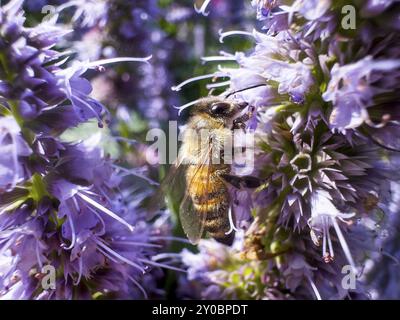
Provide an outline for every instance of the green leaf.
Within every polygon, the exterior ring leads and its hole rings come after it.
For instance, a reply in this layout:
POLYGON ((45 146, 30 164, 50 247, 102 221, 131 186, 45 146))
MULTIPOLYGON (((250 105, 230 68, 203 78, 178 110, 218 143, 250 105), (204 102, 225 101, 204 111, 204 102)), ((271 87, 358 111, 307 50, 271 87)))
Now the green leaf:
POLYGON ((50 195, 47 191, 45 183, 44 183, 42 178, 39 174, 35 173, 32 178, 31 183, 32 184, 30 190, 30 196, 35 202, 39 202, 43 197, 48 196, 50 195))

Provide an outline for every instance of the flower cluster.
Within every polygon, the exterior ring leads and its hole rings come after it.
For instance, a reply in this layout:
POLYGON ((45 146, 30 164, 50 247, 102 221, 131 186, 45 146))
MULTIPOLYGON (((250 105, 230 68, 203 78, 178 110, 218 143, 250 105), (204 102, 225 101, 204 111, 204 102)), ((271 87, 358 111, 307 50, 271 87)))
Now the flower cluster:
POLYGON ((33 28, 25 27, 21 0, 13 0, 0 8, 0 237, 0 299, 83 299, 107 297, 122 298, 141 298, 161 295, 154 281, 161 271, 163 257, 157 255, 165 244, 165 237, 169 230, 164 214, 152 217, 152 224, 147 223, 148 217, 139 204, 149 191, 138 188, 126 188, 124 181, 127 175, 126 170, 117 166, 107 157, 99 146, 100 133, 85 141, 67 143, 60 134, 94 118, 102 128, 107 111, 99 102, 91 97, 92 86, 84 75, 88 69, 101 69, 100 65, 120 61, 145 61, 145 59, 123 58, 84 63, 75 61, 66 67, 69 55, 54 48, 67 33, 49 22, 45 22, 33 28))
MULTIPOLYGON (((207 58, 206 61, 237 62, 238 68, 220 66, 217 73, 202 78, 225 79, 212 87, 230 86, 223 94, 230 93, 235 99, 246 102, 255 109, 247 129, 256 135, 255 166, 253 173, 264 183, 257 190, 247 190, 252 196, 252 203, 235 203, 243 210, 251 211, 255 217, 242 242, 242 248, 235 251, 242 254, 244 267, 254 259, 259 262, 253 271, 262 268, 276 276, 280 294, 295 298, 366 298, 370 292, 359 280, 354 286, 342 286, 343 267, 349 266, 350 272, 360 279, 366 259, 379 251, 373 242, 379 237, 375 222, 386 211, 391 195, 388 180, 398 180, 398 146, 399 114, 397 110, 399 85, 400 55, 398 28, 399 4, 392 1, 352 1, 349 6, 356 16, 345 16, 341 9, 349 2, 335 1, 266 1, 256 0, 251 2, 257 11, 257 18, 262 21, 263 31, 250 33, 241 31, 221 33, 221 40, 232 35, 249 36, 256 43, 253 51, 247 54, 240 52, 207 58)), ((222 272, 218 273, 209 265, 202 270, 208 281, 198 280, 205 285, 199 295, 206 294, 211 285, 241 292, 233 278, 226 279, 222 272)), ((205 250, 185 260, 190 270, 195 259, 211 254, 205 250)), ((266 282, 261 282, 265 292, 276 287, 266 282)), ((230 272, 231 262, 221 267, 225 272, 230 272)), ((251 272, 250 281, 258 283, 257 276, 251 272)), ((260 294, 257 298, 269 298, 260 294)))
MULTIPOLYGON (((240 252, 242 248, 242 239, 238 239, 231 248, 214 241, 208 240, 202 241, 199 245, 199 253, 195 254, 185 249, 181 254, 183 263, 187 266, 187 276, 180 278, 179 296, 186 298, 217 299, 285 299, 291 298, 290 294, 283 292, 284 285, 279 278, 275 276, 273 271, 268 268, 268 261, 263 261, 251 260, 244 262, 240 252)), ((241 233, 237 237, 244 237, 241 233)))

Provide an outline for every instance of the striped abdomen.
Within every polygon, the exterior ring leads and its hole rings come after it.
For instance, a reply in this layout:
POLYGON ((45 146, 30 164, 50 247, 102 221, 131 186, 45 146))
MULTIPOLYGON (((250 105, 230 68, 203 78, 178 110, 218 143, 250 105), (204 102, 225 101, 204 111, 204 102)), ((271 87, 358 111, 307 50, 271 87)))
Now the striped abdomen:
POLYGON ((207 165, 202 167, 191 165, 188 169, 186 176, 188 191, 192 199, 194 207, 196 211, 194 214, 202 215, 206 215, 204 229, 215 239, 220 242, 228 245, 232 244, 234 237, 234 231, 227 235, 225 234, 230 230, 229 215, 229 195, 227 187, 220 176, 230 172, 230 167, 226 165, 211 165, 208 169, 207 165))

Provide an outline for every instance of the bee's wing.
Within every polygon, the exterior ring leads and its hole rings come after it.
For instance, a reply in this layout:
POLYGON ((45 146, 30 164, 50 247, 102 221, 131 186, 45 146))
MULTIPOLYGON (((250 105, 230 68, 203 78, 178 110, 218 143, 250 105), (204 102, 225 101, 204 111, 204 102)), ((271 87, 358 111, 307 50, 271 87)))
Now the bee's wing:
POLYGON ((204 196, 203 197, 204 206, 208 206, 208 199, 209 193, 208 191, 210 186, 211 162, 212 149, 210 144, 210 147, 204 158, 197 167, 195 172, 186 186, 186 192, 180 207, 179 214, 182 227, 189 240, 194 244, 198 243, 202 236, 207 215, 208 209, 207 207, 203 208, 204 213, 197 211, 188 190, 194 190, 194 193, 204 196), (205 170, 207 170, 206 182, 203 184, 196 182, 197 178, 197 175, 205 170))
POLYGON ((185 166, 181 164, 177 161, 169 167, 166 176, 162 180, 160 185, 157 191, 148 199, 146 209, 150 217, 154 216, 156 214, 167 207, 167 198, 171 196, 176 196, 179 200, 182 196, 184 188, 185 166))

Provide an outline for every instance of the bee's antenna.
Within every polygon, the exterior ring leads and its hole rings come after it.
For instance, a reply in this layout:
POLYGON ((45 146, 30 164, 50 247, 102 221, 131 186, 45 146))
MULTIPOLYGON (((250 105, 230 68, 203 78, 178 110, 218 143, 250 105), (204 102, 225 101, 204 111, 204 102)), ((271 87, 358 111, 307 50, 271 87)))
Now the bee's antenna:
POLYGON ((241 89, 228 93, 225 97, 226 98, 230 97, 230 96, 235 94, 238 93, 248 90, 253 89, 264 86, 266 86, 266 84, 264 83, 260 84, 258 84, 241 89))
POLYGON ((209 91, 208 96, 212 96, 212 95, 215 90, 215 88, 213 88, 209 91))

